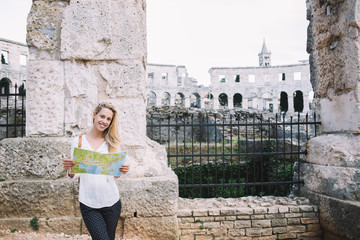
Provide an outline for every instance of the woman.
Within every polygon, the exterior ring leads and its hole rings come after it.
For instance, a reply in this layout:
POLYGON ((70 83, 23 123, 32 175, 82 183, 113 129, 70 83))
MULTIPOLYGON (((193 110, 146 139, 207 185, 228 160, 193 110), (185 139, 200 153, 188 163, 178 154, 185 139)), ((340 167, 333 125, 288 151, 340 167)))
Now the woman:
MULTIPOLYGON (((114 239, 117 225, 121 210, 121 203, 117 186, 115 182, 114 176, 87 174, 73 174, 69 173, 70 169, 76 164, 72 159, 65 159, 63 162, 64 167, 67 171, 68 177, 72 179, 79 179, 79 194, 80 208, 83 219, 92 239, 97 240, 107 240, 114 239)), ((120 141, 118 130, 117 117, 117 112, 114 106, 108 103, 100 103, 95 109, 93 116, 93 125, 91 130, 87 134, 74 139, 72 144, 71 153, 73 153, 75 147, 98 152, 104 154, 118 152, 120 141)), ((129 171, 129 166, 125 164, 119 169, 124 175, 129 171)))

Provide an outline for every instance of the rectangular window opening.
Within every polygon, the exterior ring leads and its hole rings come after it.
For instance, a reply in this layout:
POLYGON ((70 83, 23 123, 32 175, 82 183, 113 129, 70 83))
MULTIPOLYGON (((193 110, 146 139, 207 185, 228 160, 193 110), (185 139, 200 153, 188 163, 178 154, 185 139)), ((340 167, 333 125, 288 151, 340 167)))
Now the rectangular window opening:
POLYGON ((182 86, 182 78, 180 77, 178 77, 177 82, 177 86, 182 86))
POLYGON ((168 73, 162 73, 162 79, 164 80, 168 80, 168 73))
POLYGON ((225 83, 226 81, 225 75, 219 75, 219 80, 221 83, 225 83))
POLYGON ((234 78, 235 82, 238 82, 236 83, 240 82, 240 75, 234 75, 234 78))
POLYGON ((7 51, 3 51, 2 49, 1 54, 1 63, 4 64, 9 64, 9 52, 7 51))
POLYGON ((281 75, 280 73, 281 79, 279 80, 284 81, 286 80, 286 76, 285 73, 281 73, 281 75))

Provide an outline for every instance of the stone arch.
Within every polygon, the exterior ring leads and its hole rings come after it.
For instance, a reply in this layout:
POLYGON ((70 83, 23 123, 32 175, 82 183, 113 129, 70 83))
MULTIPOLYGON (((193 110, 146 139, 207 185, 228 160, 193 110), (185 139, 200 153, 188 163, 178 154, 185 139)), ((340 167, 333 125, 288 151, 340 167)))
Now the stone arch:
POLYGON ((10 79, 6 78, 2 78, 0 81, 0 94, 9 94, 10 92, 10 87, 11 83, 10 79))
POLYGON ((164 92, 161 99, 161 105, 164 106, 169 106, 170 104, 170 100, 171 96, 170 93, 166 92, 164 92))
POLYGON ((286 92, 282 91, 280 94, 280 111, 285 112, 289 111, 288 110, 288 94, 286 92))
POLYGON ((233 99, 233 103, 234 107, 240 107, 241 109, 242 105, 242 100, 243 102, 242 97, 243 96, 239 93, 236 93, 235 95, 234 93, 233 99))
POLYGON ((304 105, 303 92, 299 90, 298 90, 294 92, 293 97, 294 97, 293 100, 294 111, 297 112, 302 112, 304 108, 304 105))
POLYGON ((148 91, 147 98, 147 105, 150 106, 156 106, 156 93, 152 91, 150 91, 149 93, 148 91))
POLYGON ((221 93, 218 98, 218 99, 220 106, 228 106, 228 98, 227 94, 223 93, 221 93))
POLYGON ((201 107, 201 98, 199 94, 197 93, 192 93, 190 96, 190 107, 202 108, 201 107))
POLYGON ((175 99, 175 105, 177 106, 184 107, 185 105, 185 95, 183 93, 179 92, 177 94, 176 92, 175 99))

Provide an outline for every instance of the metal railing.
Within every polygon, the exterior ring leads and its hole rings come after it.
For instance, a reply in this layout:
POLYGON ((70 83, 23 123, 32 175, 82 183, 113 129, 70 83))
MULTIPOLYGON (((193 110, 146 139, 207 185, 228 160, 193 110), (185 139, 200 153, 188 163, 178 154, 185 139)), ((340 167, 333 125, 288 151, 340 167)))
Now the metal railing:
POLYGON ((15 86, 15 93, 0 93, 0 140, 4 138, 23 137, 25 134, 25 89, 20 91, 16 84, 15 86))
POLYGON ((299 113, 294 116, 289 116, 276 114, 264 120, 263 116, 249 113, 238 113, 220 117, 216 114, 206 113, 190 114, 148 115, 147 124, 147 135, 152 139, 166 146, 168 162, 178 176, 179 180, 180 196, 192 198, 199 197, 239 197, 253 195, 275 195, 284 196, 288 195, 294 186, 300 187, 303 182, 300 177, 299 171, 302 157, 306 155, 305 142, 311 138, 317 135, 317 125, 321 124, 316 119, 316 115, 304 115, 299 113))

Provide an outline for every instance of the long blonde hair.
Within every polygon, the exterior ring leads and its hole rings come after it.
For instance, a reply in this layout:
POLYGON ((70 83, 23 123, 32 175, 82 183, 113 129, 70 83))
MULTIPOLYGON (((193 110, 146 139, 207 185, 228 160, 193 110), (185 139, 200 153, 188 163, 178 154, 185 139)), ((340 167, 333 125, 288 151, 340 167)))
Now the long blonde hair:
POLYGON ((95 115, 99 113, 103 108, 107 108, 113 112, 113 116, 109 126, 108 128, 104 130, 103 135, 104 138, 109 147, 109 152, 115 152, 119 149, 120 141, 120 137, 118 125, 118 114, 116 108, 110 103, 106 102, 102 102, 96 107, 94 111, 95 115))

